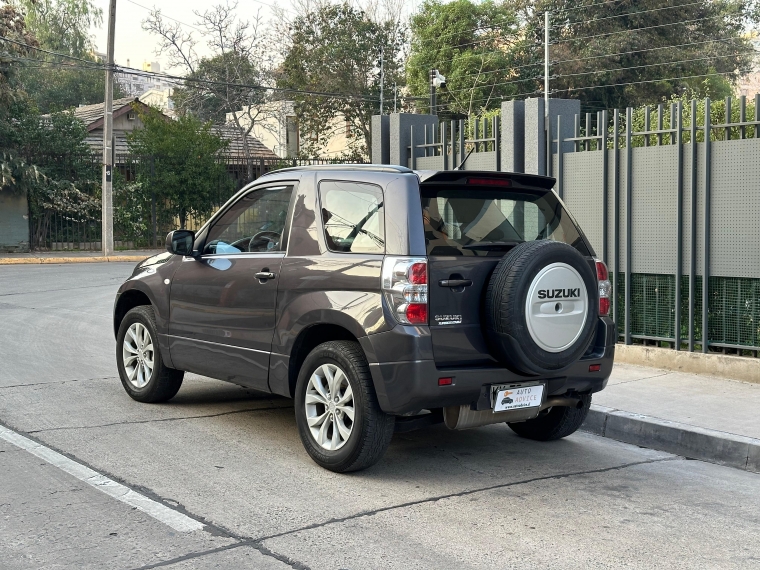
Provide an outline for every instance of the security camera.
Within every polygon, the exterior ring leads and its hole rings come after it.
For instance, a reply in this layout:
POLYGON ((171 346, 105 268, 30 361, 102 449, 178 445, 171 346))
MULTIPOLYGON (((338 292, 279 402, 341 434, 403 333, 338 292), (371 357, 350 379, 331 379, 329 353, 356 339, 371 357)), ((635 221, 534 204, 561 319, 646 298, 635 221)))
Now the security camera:
POLYGON ((437 69, 433 69, 431 73, 433 86, 437 88, 441 88, 446 86, 446 79, 437 69))

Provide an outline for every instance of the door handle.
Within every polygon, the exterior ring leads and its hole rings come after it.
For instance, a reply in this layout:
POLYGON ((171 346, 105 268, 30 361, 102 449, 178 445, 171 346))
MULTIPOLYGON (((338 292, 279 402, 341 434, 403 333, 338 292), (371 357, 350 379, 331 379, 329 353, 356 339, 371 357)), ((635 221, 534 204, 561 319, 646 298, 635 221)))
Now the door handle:
POLYGON ((261 272, 256 272, 255 277, 261 280, 266 280, 275 278, 275 274, 272 272, 263 271, 261 272))
POLYGON ((438 282, 441 287, 448 287, 453 288, 471 286, 473 281, 469 279, 445 279, 438 282))

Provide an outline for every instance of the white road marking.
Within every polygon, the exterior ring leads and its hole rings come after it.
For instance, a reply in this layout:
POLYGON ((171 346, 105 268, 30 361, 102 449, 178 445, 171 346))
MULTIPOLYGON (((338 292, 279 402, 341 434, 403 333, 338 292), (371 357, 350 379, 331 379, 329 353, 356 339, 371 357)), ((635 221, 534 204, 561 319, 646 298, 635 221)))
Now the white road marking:
POLYGON ((45 446, 0 425, 0 438, 34 455, 104 493, 143 512, 179 532, 190 532, 204 529, 204 524, 189 517, 135 491, 45 446))

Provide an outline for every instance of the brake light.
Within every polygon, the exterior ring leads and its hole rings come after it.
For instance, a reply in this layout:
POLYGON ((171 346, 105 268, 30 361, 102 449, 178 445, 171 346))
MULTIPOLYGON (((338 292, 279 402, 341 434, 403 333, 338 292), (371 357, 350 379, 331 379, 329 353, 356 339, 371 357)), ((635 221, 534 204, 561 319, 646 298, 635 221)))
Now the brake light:
POLYGON ((401 324, 422 325, 428 324, 428 289, 427 260, 423 258, 393 257, 384 258, 382 270, 382 287, 385 299, 397 322, 401 324))
POLYGON ((595 259, 599 296, 599 312, 600 316, 609 316, 611 305, 611 300, 610 298, 612 289, 607 267, 601 260, 595 259))
POLYGON ((467 181, 468 184, 477 185, 485 185, 507 187, 511 187, 512 183, 510 179, 494 178, 468 178, 467 181))

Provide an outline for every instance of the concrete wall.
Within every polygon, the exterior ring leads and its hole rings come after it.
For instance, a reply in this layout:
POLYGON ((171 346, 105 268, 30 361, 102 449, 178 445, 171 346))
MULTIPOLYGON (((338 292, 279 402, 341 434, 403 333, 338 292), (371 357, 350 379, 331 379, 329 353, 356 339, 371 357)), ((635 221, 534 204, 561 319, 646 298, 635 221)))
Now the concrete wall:
POLYGON ((0 252, 29 252, 29 219, 28 204, 26 194, 14 193, 7 190, 0 192, 0 252))

